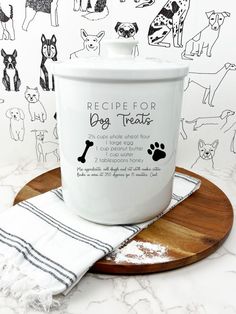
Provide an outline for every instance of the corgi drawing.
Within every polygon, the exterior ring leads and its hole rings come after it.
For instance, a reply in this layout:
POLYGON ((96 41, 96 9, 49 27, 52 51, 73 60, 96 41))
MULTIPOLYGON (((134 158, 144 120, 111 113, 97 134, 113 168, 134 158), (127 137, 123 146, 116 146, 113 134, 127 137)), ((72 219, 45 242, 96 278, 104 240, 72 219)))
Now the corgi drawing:
POLYGON ((74 58, 83 57, 99 56, 100 54, 100 43, 105 34, 105 32, 104 31, 100 31, 97 35, 93 35, 89 34, 83 29, 82 28, 80 33, 83 40, 83 48, 74 52, 70 54, 70 59, 74 58))

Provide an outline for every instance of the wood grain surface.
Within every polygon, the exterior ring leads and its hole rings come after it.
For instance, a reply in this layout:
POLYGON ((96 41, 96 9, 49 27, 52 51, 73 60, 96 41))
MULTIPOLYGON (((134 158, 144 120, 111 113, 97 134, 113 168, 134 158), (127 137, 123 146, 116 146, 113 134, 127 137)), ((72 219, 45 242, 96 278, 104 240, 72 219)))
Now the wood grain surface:
MULTIPOLYGON (((114 257, 108 260, 104 258, 98 261, 90 270, 94 272, 117 274, 138 274, 158 272, 173 269, 191 264, 200 260, 215 252, 226 239, 229 234, 232 227, 233 219, 233 211, 231 203, 223 192, 215 185, 206 179, 196 174, 181 168, 177 168, 176 171, 199 178, 202 182, 200 189, 188 198, 146 229, 142 231, 130 241, 143 242, 161 245, 167 249, 167 260, 150 263, 140 263, 120 262, 114 257)), ((28 183, 17 195, 15 199, 15 205, 19 202, 48 191, 61 185, 60 170, 61 169, 57 168, 41 175, 28 183)), ((153 254, 156 252, 149 252, 149 257, 153 254)))

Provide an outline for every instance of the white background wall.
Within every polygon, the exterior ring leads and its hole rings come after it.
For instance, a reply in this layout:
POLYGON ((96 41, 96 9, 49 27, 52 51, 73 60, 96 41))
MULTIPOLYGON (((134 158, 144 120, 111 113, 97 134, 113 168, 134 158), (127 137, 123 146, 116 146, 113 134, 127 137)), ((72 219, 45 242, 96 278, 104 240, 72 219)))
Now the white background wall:
MULTIPOLYGON (((137 22, 139 29, 136 38, 140 41, 139 50, 141 55, 149 55, 181 62, 187 62, 190 66, 190 71, 203 73, 199 78, 204 77, 204 73, 216 72, 227 63, 236 63, 236 46, 234 32, 236 25, 235 12, 236 6, 235 1, 206 0, 192 1, 185 23, 183 39, 184 44, 201 30, 209 24, 205 13, 214 10, 218 12, 228 12, 232 15, 226 18, 221 28, 219 37, 213 49, 212 57, 207 57, 204 52, 200 57, 194 57, 194 61, 183 61, 180 56, 184 49, 173 47, 171 34, 164 40, 172 44, 170 48, 155 47, 148 44, 147 37, 149 27, 154 18, 165 4, 167 0, 157 0, 152 6, 143 8, 134 8, 137 4, 132 0, 127 0, 123 3, 118 0, 107 0, 109 14, 106 18, 95 21, 91 21, 84 18, 82 13, 73 11, 73 1, 58 1, 59 27, 51 27, 49 14, 43 13, 38 13, 30 25, 27 32, 21 29, 25 13, 25 0, 10 1, 6 0, 0 0, 1 6, 4 12, 9 15, 9 4, 13 4, 14 16, 15 40, 0 40, 0 48, 11 54, 15 48, 18 53, 17 66, 22 83, 19 92, 6 92, 2 83, 2 75, 4 66, 0 55, 0 98, 4 99, 4 103, 0 103, 0 164, 16 163, 21 160, 37 162, 35 148, 35 138, 32 129, 47 130, 46 139, 56 142, 53 132, 56 122, 53 117, 55 110, 54 92, 47 92, 42 90, 39 84, 41 53, 41 37, 43 33, 47 38, 51 38, 54 33, 57 39, 58 60, 64 60, 69 58, 70 53, 83 48, 83 41, 80 35, 80 30, 85 29, 88 34, 95 34, 105 30, 105 39, 118 38, 114 28, 117 22, 137 22), (46 109, 48 117, 46 122, 35 121, 31 123, 27 103, 24 94, 26 86, 38 87, 40 91, 40 99, 46 109), (24 141, 15 141, 10 137, 9 128, 9 120, 5 114, 8 109, 14 107, 22 109, 25 114, 25 134, 24 141)), ((189 169, 199 155, 198 150, 198 143, 200 139, 209 144, 219 139, 219 144, 216 150, 214 158, 215 166, 215 171, 220 171, 235 163, 236 143, 234 139, 236 127, 236 114, 231 116, 224 128, 220 130, 220 125, 205 125, 193 132, 193 124, 183 123, 188 139, 179 138, 178 164, 189 169)), ((235 85, 236 71, 229 71, 217 90, 214 100, 214 107, 202 103, 204 89, 195 84, 191 84, 184 95, 184 102, 182 116, 185 120, 192 120, 198 117, 215 117, 220 115, 222 111, 228 109, 236 112, 236 90, 235 85)), ((192 170, 197 171, 204 167, 212 171, 212 164, 201 159, 192 170)), ((55 162, 55 156, 51 154, 48 158, 48 162, 55 162)))

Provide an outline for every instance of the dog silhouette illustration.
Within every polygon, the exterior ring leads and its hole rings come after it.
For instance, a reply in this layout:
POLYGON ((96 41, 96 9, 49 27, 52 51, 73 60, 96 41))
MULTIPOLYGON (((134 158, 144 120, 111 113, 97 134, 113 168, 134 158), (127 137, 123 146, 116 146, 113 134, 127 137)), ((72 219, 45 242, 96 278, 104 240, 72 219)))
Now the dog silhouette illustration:
POLYGON ((168 0, 161 10, 154 19, 151 24, 149 28, 148 35, 148 41, 149 45, 169 48, 171 43, 164 42, 164 40, 168 34, 172 31, 173 42, 173 46, 178 48, 183 47, 182 41, 183 35, 184 23, 190 7, 190 0, 168 0))
MULTIPOLYGON (((135 40, 135 36, 137 33, 139 29, 137 23, 135 22, 117 22, 116 27, 115 25, 115 30, 117 34, 119 39, 130 39, 130 38, 135 40)), ((136 57, 137 55, 138 57, 139 53, 138 45, 136 45, 133 50, 132 53, 132 55, 136 57)))
POLYGON ((35 137, 36 143, 35 142, 36 147, 36 151, 37 161, 40 162, 45 162, 47 161, 47 157, 49 154, 53 154, 56 158, 56 162, 60 160, 59 151, 59 147, 58 143, 51 141, 45 141, 45 133, 49 132, 46 130, 33 130, 30 132, 34 132, 35 133, 35 137))
POLYGON ((70 56, 71 60, 73 58, 96 56, 99 56, 100 54, 100 43, 105 34, 105 32, 104 31, 100 31, 97 35, 93 35, 89 34, 83 29, 81 29, 81 36, 83 40, 83 48, 77 51, 73 52, 70 56))
POLYGON ((187 120, 185 122, 189 124, 193 124, 193 130, 196 131, 203 126, 211 125, 216 126, 220 126, 220 129, 222 129, 228 122, 229 117, 234 115, 235 113, 235 111, 229 110, 227 109, 223 111, 222 112, 219 116, 201 117, 199 117, 191 121, 187 120))
POLYGON ((11 139, 12 139, 15 141, 21 141, 21 143, 24 139, 25 131, 25 127, 24 123, 25 115, 23 111, 19 108, 9 108, 6 113, 6 117, 10 120, 9 130, 11 139))
POLYGON ((195 83, 196 84, 204 89, 204 93, 202 101, 203 105, 207 103, 210 107, 214 107, 213 101, 215 97, 215 95, 218 89, 225 78, 229 71, 236 71, 236 65, 231 63, 226 63, 223 67, 216 72, 211 73, 189 72, 189 75, 185 82, 187 82, 184 90, 186 91, 189 87, 191 83, 195 83))
POLYGON ((4 49, 1 50, 1 54, 3 57, 3 62, 5 67, 3 71, 3 77, 2 82, 4 86, 6 91, 19 91, 20 86, 21 84, 21 80, 20 80, 18 71, 16 66, 17 64, 16 58, 17 56, 17 52, 15 49, 12 54, 6 53, 4 49))
POLYGON ((55 61, 57 61, 57 48, 56 44, 57 40, 54 34, 51 38, 52 39, 47 39, 44 34, 41 37, 42 48, 41 49, 42 58, 40 68, 40 85, 44 91, 53 91, 55 90, 54 77, 52 73, 51 72, 51 64, 55 61))
POLYGON ((206 12, 206 15, 208 19, 209 24, 202 30, 192 38, 188 41, 187 41, 185 45, 185 49, 182 54, 182 59, 187 60, 193 60, 192 56, 193 57, 196 56, 201 57, 205 49, 206 56, 211 57, 212 55, 212 50, 215 44, 219 37, 221 29, 222 26, 226 17, 230 17, 230 13, 228 12, 221 12, 209 11, 211 12, 206 12))
POLYGON ((45 121, 47 118, 47 114, 45 109, 39 98, 40 98, 39 91, 37 87, 35 88, 31 88, 27 86, 26 89, 25 94, 25 98, 28 102, 28 108, 31 119, 31 121, 39 120, 41 122, 45 122, 45 121))
POLYGON ((192 168, 200 161, 198 160, 210 161, 212 169, 214 169, 214 158, 216 150, 219 144, 219 140, 215 140, 213 143, 209 144, 205 143, 204 141, 200 139, 198 143, 198 147, 199 155, 196 160, 192 165, 191 168, 192 168))

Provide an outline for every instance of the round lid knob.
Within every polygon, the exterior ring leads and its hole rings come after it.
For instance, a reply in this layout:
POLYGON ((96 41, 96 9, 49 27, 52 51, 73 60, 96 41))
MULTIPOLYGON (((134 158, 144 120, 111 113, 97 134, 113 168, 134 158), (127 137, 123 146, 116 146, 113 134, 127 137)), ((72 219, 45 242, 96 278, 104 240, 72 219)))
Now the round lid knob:
POLYGON ((112 40, 104 40, 103 43, 103 48, 104 46, 106 52, 106 56, 110 58, 129 58, 134 56, 133 51, 133 50, 138 43, 138 41, 131 39, 124 39, 120 38, 122 39, 112 40))

